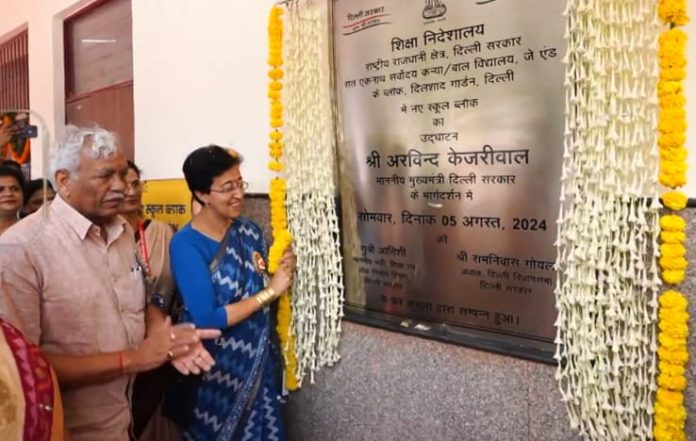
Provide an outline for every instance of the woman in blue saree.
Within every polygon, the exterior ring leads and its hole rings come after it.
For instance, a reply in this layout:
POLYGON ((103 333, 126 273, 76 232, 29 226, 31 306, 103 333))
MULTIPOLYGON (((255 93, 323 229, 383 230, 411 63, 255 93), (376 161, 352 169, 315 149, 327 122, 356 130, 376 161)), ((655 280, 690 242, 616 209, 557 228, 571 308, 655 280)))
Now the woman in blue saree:
POLYGON ((222 329, 222 337, 206 346, 217 364, 204 377, 188 377, 176 384, 170 394, 167 407, 181 426, 184 439, 193 441, 270 440, 285 440, 280 399, 282 392, 281 369, 269 305, 291 285, 296 261, 290 250, 284 254, 279 271, 268 281, 265 262, 267 249, 262 230, 250 220, 240 217, 246 184, 240 173, 240 156, 217 146, 207 146, 193 151, 184 162, 183 171, 190 190, 202 208, 192 221, 180 230, 171 241, 170 254, 173 274, 183 301, 182 320, 192 322, 201 327, 222 329))

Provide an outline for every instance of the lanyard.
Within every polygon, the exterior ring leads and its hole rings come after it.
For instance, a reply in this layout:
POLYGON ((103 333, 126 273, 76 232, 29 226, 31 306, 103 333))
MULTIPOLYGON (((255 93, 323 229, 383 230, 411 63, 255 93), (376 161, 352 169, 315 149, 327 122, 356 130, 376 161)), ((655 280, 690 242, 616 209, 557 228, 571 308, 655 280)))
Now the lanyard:
POLYGON ((139 244, 141 253, 145 265, 146 277, 150 277, 151 275, 150 261, 148 252, 148 248, 144 229, 144 225, 141 221, 138 225, 139 240, 139 244))

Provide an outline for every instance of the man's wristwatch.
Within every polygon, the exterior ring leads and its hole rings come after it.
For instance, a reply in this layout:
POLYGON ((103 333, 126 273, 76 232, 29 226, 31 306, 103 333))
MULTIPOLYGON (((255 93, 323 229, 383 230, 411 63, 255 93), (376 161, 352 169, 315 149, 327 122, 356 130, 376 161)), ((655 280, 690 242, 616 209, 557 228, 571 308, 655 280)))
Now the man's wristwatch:
POLYGON ((149 303, 154 306, 163 311, 166 311, 166 303, 163 295, 158 293, 151 296, 150 301, 149 303))

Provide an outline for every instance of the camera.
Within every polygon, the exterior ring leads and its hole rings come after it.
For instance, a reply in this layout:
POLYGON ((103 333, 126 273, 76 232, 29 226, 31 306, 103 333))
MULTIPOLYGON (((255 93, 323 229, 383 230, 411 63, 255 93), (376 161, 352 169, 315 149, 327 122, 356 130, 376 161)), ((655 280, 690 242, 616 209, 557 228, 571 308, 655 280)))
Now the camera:
POLYGON ((31 138, 37 138, 38 134, 38 130, 37 126, 29 124, 29 115, 24 112, 9 112, 4 114, 0 113, 0 121, 2 121, 1 125, 6 125, 14 141, 18 142, 21 140, 31 138))
POLYGON ((14 133, 14 137, 21 138, 36 138, 38 135, 38 130, 37 126, 33 125, 24 125, 17 128, 14 133))

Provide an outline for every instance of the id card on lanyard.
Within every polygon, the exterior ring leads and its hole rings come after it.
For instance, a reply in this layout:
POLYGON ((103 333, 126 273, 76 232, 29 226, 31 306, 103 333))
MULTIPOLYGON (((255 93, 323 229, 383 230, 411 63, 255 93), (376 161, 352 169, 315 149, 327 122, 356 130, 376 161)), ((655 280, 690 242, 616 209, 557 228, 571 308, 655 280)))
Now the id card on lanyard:
POLYGON ((139 245, 141 254, 143 261, 145 273, 145 278, 151 278, 152 274, 150 266, 150 262, 147 243, 145 233, 144 222, 138 222, 139 245))

